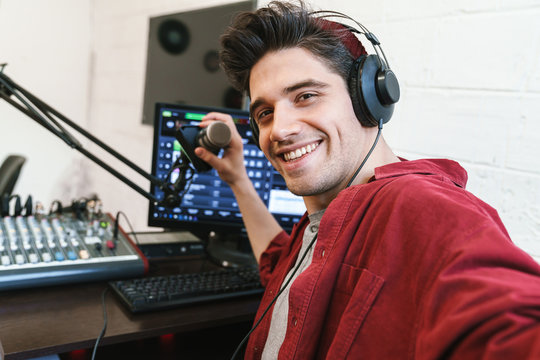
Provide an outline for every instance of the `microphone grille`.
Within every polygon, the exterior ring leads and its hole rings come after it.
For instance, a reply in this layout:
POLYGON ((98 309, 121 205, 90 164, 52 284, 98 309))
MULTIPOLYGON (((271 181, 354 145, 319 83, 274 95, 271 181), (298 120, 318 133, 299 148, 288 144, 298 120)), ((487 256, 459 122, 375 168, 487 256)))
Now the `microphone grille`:
POLYGON ((223 148, 229 144, 231 140, 231 132, 229 128, 226 124, 222 122, 217 121, 212 123, 207 127, 206 134, 209 143, 216 147, 223 148))

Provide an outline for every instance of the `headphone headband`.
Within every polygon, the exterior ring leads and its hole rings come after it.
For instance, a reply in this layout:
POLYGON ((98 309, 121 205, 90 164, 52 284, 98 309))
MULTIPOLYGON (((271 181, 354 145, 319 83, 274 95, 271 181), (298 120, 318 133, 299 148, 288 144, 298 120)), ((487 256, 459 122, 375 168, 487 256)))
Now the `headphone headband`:
MULTIPOLYGON (((331 22, 333 22, 325 19, 330 18, 339 18, 347 20, 355 24, 360 30, 346 24, 335 22, 335 23, 339 24, 353 33, 362 34, 370 42, 374 49, 381 62, 380 64, 381 68, 388 69, 389 71, 390 67, 388 61, 377 37, 371 32, 362 24, 356 20, 349 16, 340 12, 328 10, 322 10, 318 11, 314 11, 309 14, 317 17, 318 18, 331 22)), ((358 57, 351 53, 354 57, 358 58, 358 57)))

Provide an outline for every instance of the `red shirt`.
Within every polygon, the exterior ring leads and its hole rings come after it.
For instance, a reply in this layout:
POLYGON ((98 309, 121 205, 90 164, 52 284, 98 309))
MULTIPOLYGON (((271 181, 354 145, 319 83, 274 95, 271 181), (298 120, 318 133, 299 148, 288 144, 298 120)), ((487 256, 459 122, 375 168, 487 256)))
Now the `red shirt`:
MULTIPOLYGON (((291 287, 287 334, 279 353, 279 359, 309 359, 313 358, 352 359, 540 359, 540 266, 528 255, 513 244, 495 210, 465 190, 467 174, 457 163, 449 160, 419 160, 396 163, 377 168, 370 182, 345 189, 331 202, 321 221, 312 263, 294 282, 291 287)), ((260 316, 277 292, 286 274, 297 258, 303 233, 308 221, 305 215, 289 236, 284 231, 274 239, 260 258, 261 279, 266 288, 256 319, 260 316)), ((247 359, 260 359, 272 317, 269 312, 250 338, 246 352, 247 359)))

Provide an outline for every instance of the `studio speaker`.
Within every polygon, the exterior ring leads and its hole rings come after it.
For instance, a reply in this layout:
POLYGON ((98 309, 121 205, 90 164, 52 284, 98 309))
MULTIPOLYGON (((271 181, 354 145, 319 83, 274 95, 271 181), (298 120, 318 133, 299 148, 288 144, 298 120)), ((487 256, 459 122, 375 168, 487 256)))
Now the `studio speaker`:
POLYGON ((160 102, 232 108, 241 108, 243 100, 241 94, 231 87, 224 73, 220 68, 218 56, 219 46, 219 38, 236 14, 241 11, 252 10, 256 9, 256 0, 251 0, 231 4, 150 18, 143 110, 143 123, 152 125, 154 121, 155 102, 160 102))

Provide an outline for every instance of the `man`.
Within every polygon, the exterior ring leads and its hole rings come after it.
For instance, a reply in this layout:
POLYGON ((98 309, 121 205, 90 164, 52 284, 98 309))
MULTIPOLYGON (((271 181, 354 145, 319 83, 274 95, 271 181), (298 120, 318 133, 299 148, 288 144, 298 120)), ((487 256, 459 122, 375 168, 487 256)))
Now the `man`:
MULTIPOLYGON (((289 235, 284 232, 266 209, 247 177, 243 162, 241 141, 237 132, 221 160, 201 147, 195 153, 215 168, 235 193, 266 290, 256 319, 262 318, 251 335, 246 352, 246 358, 411 359, 473 359, 486 358, 509 359, 540 358, 540 266, 526 254, 513 245, 496 211, 465 190, 466 172, 455 162, 448 160, 405 161, 396 157, 379 133, 383 121, 358 108, 354 84, 356 59, 365 56, 365 49, 349 29, 311 13, 305 6, 274 2, 267 7, 238 17, 222 39, 222 62, 233 84, 251 97, 250 111, 260 147, 276 169, 283 175, 290 190, 304 198, 307 213, 289 235)), ((234 130, 232 120, 224 114, 211 113, 203 120, 203 127, 213 121, 224 121, 234 130)))

